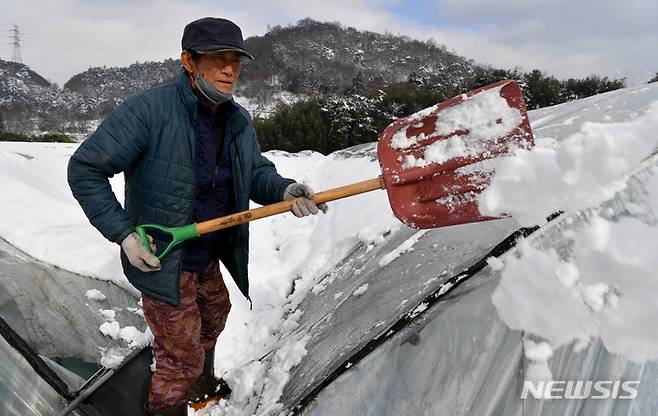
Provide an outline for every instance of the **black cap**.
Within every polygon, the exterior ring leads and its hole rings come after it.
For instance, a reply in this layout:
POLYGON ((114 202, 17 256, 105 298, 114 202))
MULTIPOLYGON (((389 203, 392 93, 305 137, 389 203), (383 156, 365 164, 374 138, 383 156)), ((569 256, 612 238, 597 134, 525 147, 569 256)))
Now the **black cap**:
POLYGON ((181 43, 183 50, 191 50, 200 53, 216 53, 226 51, 233 51, 254 60, 253 56, 246 51, 241 30, 235 23, 223 18, 205 17, 192 22, 185 26, 181 43))

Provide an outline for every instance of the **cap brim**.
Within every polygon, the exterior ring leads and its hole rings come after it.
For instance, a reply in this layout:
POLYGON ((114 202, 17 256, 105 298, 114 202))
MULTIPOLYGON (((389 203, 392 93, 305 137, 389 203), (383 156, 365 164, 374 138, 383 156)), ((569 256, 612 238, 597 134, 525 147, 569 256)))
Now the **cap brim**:
POLYGON ((194 48, 191 49, 195 51, 202 54, 212 54, 230 51, 235 52, 252 60, 254 60, 253 56, 243 49, 236 47, 219 45, 217 46, 209 46, 194 48))

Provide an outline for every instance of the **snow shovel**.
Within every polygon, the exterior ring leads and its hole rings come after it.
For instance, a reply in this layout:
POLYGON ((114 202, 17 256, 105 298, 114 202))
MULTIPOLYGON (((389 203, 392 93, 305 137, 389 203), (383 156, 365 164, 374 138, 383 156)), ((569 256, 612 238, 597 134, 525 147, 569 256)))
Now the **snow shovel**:
MULTIPOLYGON (((480 214, 477 203, 477 196, 488 185, 493 174, 493 159, 516 148, 531 148, 534 142, 521 90, 516 81, 506 80, 472 91, 395 121, 384 130, 379 139, 377 153, 383 174, 376 178, 316 193, 314 201, 319 204, 379 189, 386 189, 392 210, 396 217, 408 226, 419 228, 433 228, 494 219, 480 214)), ((177 245, 191 238, 262 218, 290 211, 294 200, 289 200, 202 222, 179 227, 166 227, 155 224, 138 225, 137 231, 148 248, 147 229, 156 229, 171 236, 172 240, 158 257, 162 260, 177 245)))

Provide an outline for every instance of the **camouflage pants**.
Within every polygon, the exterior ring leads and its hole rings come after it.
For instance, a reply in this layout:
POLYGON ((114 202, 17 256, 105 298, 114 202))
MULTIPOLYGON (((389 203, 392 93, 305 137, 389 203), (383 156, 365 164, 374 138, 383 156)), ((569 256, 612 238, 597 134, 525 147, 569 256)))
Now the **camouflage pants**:
POLYGON ((199 272, 182 271, 180 277, 180 300, 177 306, 143 295, 143 309, 146 320, 154 336, 153 353, 157 368, 151 379, 149 390, 148 408, 155 410, 178 405, 187 401, 188 390, 202 372, 205 353, 215 346, 217 338, 223 329, 231 306, 227 289, 220 274, 218 261, 213 261, 203 270, 199 272))

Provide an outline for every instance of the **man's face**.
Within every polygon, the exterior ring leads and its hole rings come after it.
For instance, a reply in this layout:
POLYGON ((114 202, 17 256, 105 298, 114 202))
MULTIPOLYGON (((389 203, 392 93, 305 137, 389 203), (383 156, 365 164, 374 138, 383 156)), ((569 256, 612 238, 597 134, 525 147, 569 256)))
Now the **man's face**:
POLYGON ((201 54, 196 63, 192 60, 191 53, 184 51, 181 56, 184 65, 187 71, 192 73, 193 78, 198 74, 201 74, 205 80, 211 83, 216 88, 222 92, 227 93, 233 92, 237 83, 241 68, 240 55, 231 51, 222 52, 215 54, 201 54))

